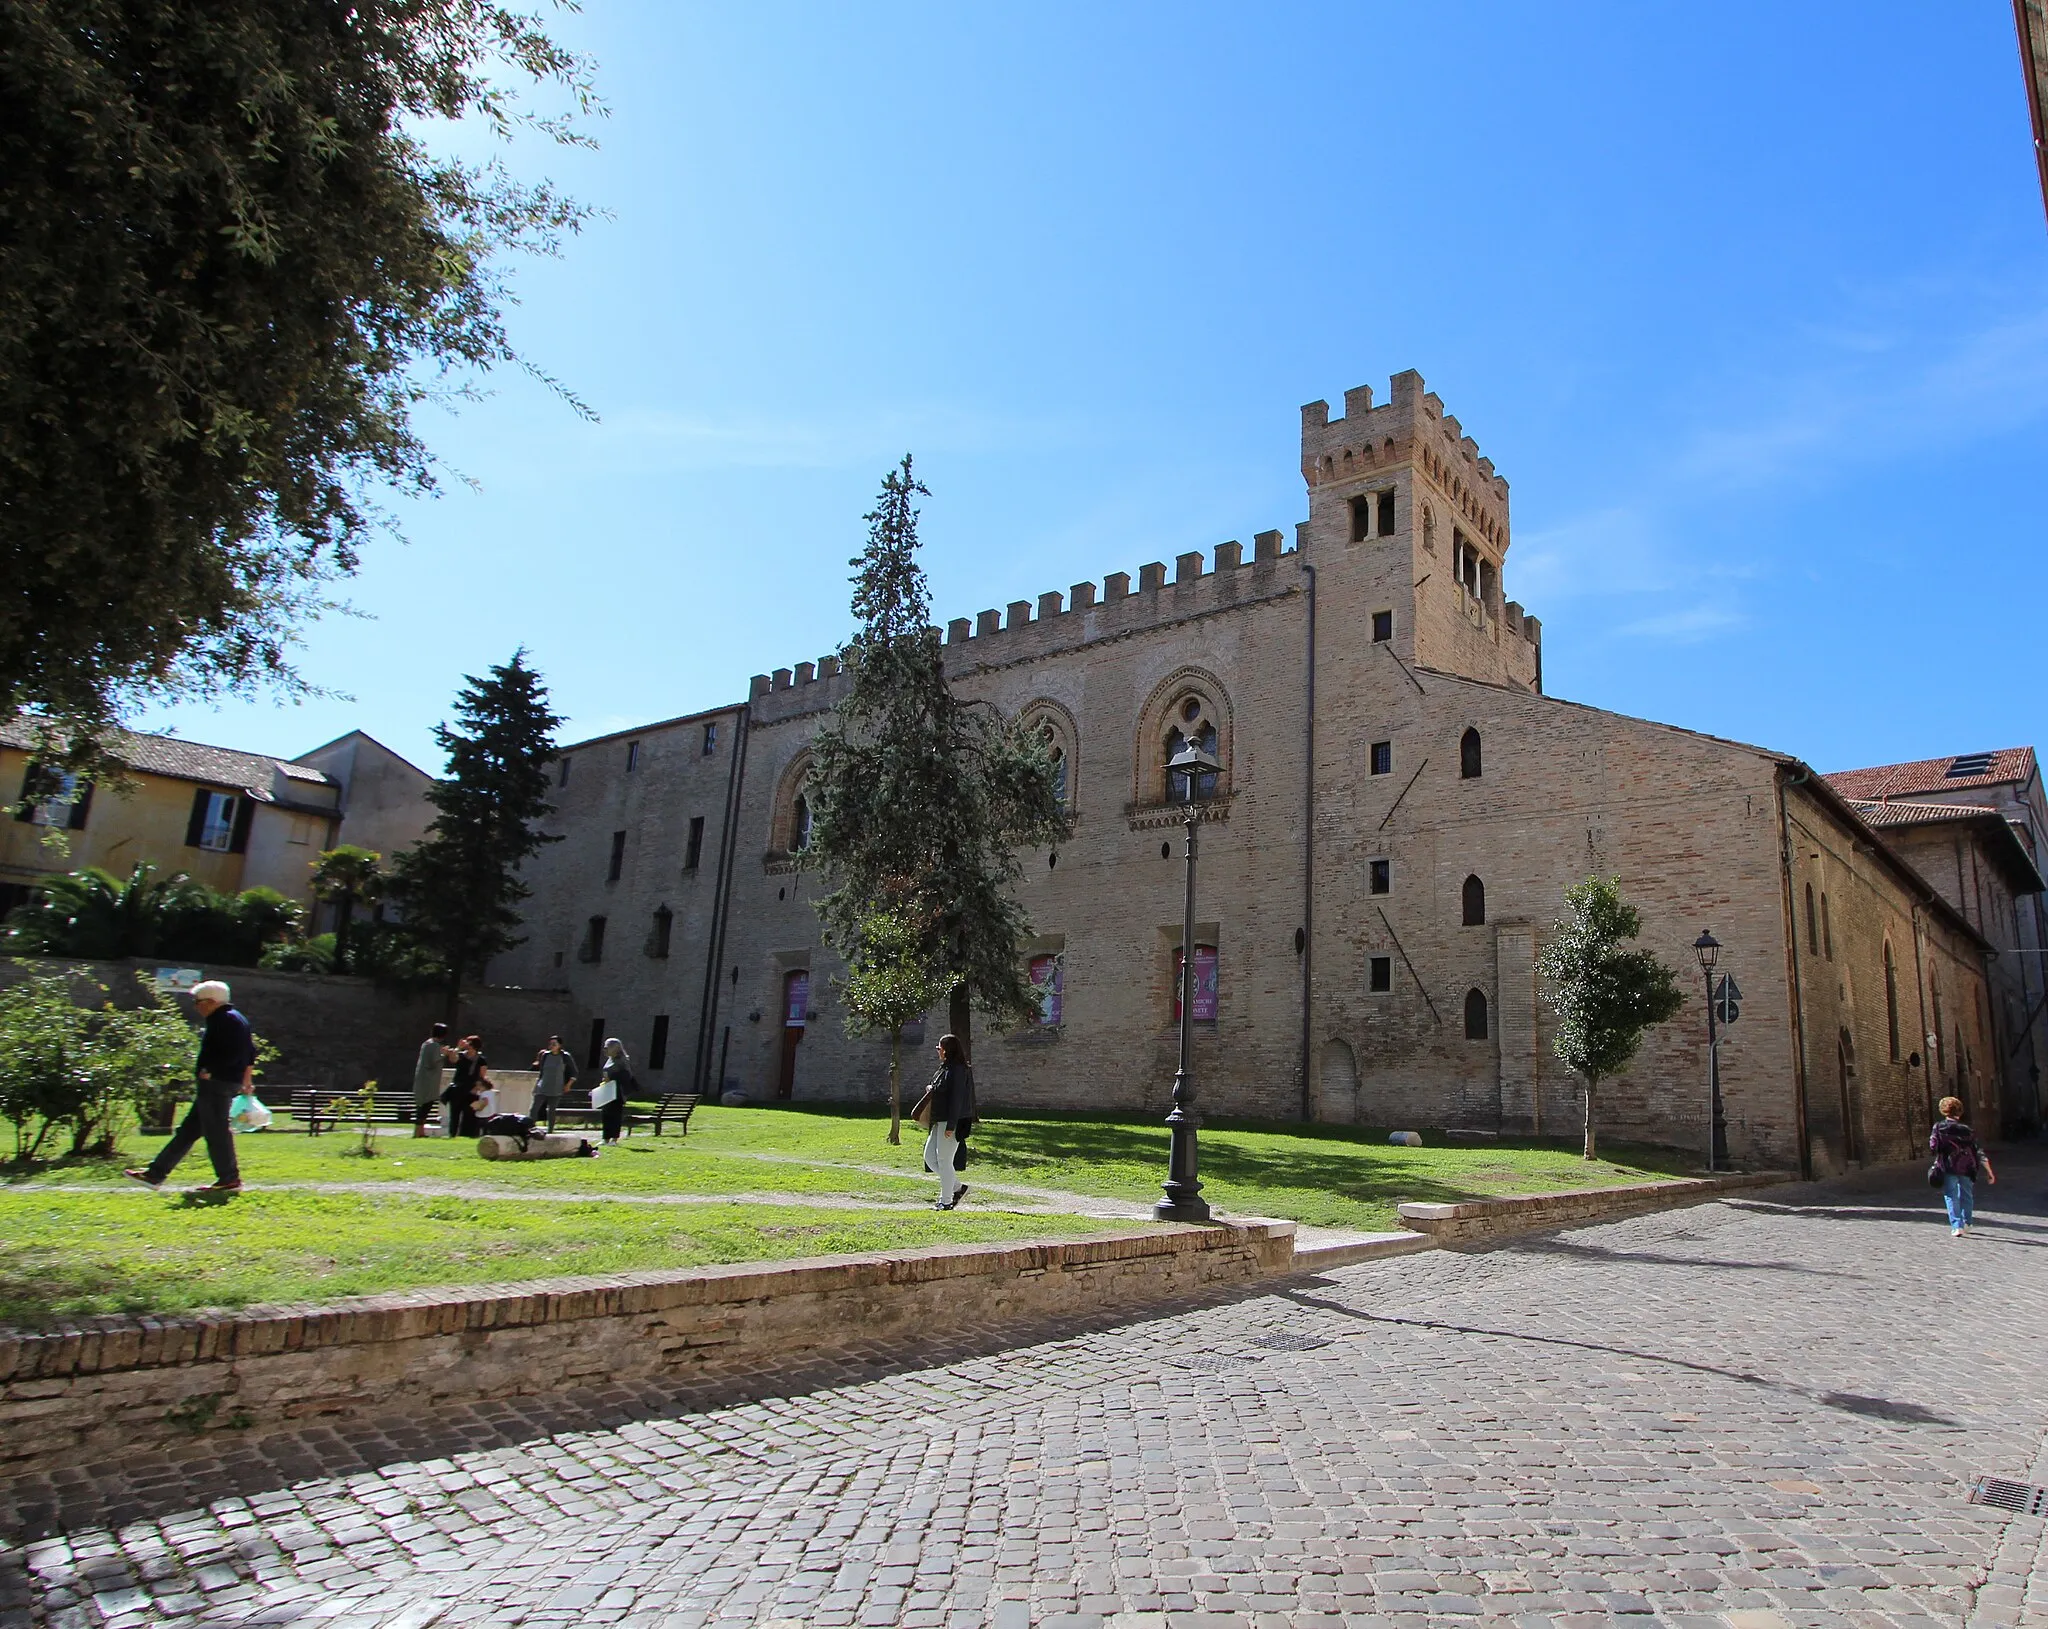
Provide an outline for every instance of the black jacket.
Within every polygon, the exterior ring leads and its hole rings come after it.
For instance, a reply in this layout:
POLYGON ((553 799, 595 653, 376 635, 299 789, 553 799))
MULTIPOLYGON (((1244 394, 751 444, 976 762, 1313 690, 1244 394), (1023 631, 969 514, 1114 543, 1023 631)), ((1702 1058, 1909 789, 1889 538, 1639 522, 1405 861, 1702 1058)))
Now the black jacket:
POLYGON ((957 1135, 965 1135, 964 1127, 970 1125, 975 1118, 975 1094, 971 1068, 963 1063, 953 1062, 942 1066, 934 1075, 930 1083, 932 1093, 931 1122, 935 1126, 944 1122, 954 1125, 957 1135))
POLYGON ((194 1071, 206 1076, 211 1084, 231 1086, 239 1092, 246 1071, 253 1067, 256 1055, 252 1031, 246 1019, 233 1006, 222 1006, 205 1019, 194 1071))

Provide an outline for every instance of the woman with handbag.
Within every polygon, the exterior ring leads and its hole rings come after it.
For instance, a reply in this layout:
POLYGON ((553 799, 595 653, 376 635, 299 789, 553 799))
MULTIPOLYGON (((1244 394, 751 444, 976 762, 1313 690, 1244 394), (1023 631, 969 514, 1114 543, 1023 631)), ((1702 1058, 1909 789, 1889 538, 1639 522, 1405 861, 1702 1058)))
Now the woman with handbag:
POLYGON ((940 1196, 934 1203, 935 1209, 952 1210, 968 1190, 958 1178, 956 1160, 960 1141, 970 1132, 975 1115, 973 1076, 958 1037, 949 1033, 939 1039, 937 1050, 941 1065, 913 1112, 914 1122, 929 1129, 924 1155, 925 1166, 937 1176, 940 1196))
POLYGON ((1962 1237, 1973 1222, 1976 1180, 1995 1183, 1996 1177, 1988 1157, 1980 1147, 1971 1128, 1960 1119, 1965 1107, 1961 1100, 1952 1096, 1941 1099, 1938 1107, 1943 1117, 1930 1132, 1929 1146, 1934 1158, 1929 1172, 1930 1182, 1942 1188, 1953 1237, 1962 1237))
POLYGON ((637 1083, 625 1048, 618 1038, 607 1038, 603 1044, 603 1059, 598 1083, 592 1092, 592 1105, 600 1110, 603 1142, 607 1144, 617 1143, 623 1132, 627 1096, 637 1083))

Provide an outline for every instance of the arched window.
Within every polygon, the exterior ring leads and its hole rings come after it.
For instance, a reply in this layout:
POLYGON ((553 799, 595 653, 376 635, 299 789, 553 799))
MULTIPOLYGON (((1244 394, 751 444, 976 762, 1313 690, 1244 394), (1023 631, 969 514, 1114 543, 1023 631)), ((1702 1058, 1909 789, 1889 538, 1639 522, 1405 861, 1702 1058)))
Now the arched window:
POLYGON ((1819 955, 1818 916, 1813 886, 1810 882, 1805 885, 1805 898, 1807 921, 1807 935, 1809 943, 1809 953, 1819 955))
POLYGON ((1211 759, 1218 758, 1219 734, 1204 697, 1191 693, 1183 699, 1175 710, 1174 722, 1168 727, 1163 745, 1167 801, 1184 804, 1213 798, 1217 793, 1220 770, 1189 771, 1172 769, 1172 761, 1192 743, 1211 759))
POLYGON ((1481 777, 1482 769, 1481 736, 1475 728, 1467 728, 1463 733, 1460 744, 1460 766, 1461 778, 1472 779, 1481 777))
POLYGON ((1041 697, 1027 705, 1020 714, 1026 735, 1038 743, 1053 766, 1055 791, 1061 805, 1071 813, 1077 805, 1077 734, 1072 714, 1060 703, 1041 697))
POLYGON ((801 853, 809 847, 812 833, 813 817, 807 794, 799 793, 793 805, 789 846, 792 853, 801 853))
POLYGON ((1140 808, 1223 800, 1231 795, 1232 722, 1229 700, 1220 683, 1207 671, 1190 667, 1169 675, 1154 688, 1139 715, 1134 757, 1133 807, 1140 808), (1169 769, 1170 760, 1192 745, 1217 762, 1217 768, 1197 773, 1169 769))
POLYGON ((1888 938, 1883 945, 1883 966, 1890 1062, 1898 1063, 1901 1057, 1900 1029, 1895 956, 1888 938))
POLYGON ((1462 913, 1464 926, 1483 925, 1486 920, 1485 892, 1483 882, 1475 875, 1469 875, 1464 882, 1462 890, 1462 913))
POLYGON ((1465 1032, 1467 1040, 1485 1040, 1489 1038, 1489 1006, 1486 994, 1480 988, 1472 988, 1467 993, 1464 1004, 1465 1032))

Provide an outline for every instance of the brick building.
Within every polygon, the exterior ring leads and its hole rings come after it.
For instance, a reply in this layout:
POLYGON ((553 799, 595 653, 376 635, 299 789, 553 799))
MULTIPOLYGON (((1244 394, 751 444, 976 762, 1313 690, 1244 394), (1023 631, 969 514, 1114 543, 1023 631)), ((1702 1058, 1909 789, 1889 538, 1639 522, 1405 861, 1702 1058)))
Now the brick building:
MULTIPOLYGON (((1730 1150, 1750 1165, 1827 1168, 1910 1153, 1943 1092, 1999 1101, 1982 933, 1798 758, 1565 702, 1543 695, 1541 624, 1505 595, 1508 485, 1412 371, 1380 406, 1367 388, 1303 409, 1302 462, 1309 511, 1289 547, 1280 531, 1176 558, 948 624, 947 671, 959 690, 1029 719, 1058 751, 1076 831, 1060 850, 1022 856, 1043 1021, 976 1045, 977 1076, 991 1103, 1163 1111, 1173 1071, 1182 912, 1181 818, 1192 801, 1200 820, 1195 1072, 1210 1113, 1552 1133, 1575 1126, 1577 1087, 1556 1062, 1534 970, 1538 943, 1568 887, 1590 873, 1614 874, 1645 916, 1645 942, 1699 989, 1691 941, 1710 926, 1747 999, 1722 1051, 1730 1150), (1166 761, 1190 737, 1210 746, 1222 769, 1200 785, 1173 784, 1166 761)), ((758 1098, 871 1098, 885 1089, 887 1042, 846 1035, 812 906, 819 880, 796 864, 807 830, 807 744, 846 683, 831 657, 755 678, 746 702, 565 748, 553 844, 534 862, 528 943, 492 965, 496 982, 567 985, 598 1035, 618 1033, 665 1088, 739 1088, 758 1098)), ((1654 1032, 1628 1076, 1602 1086, 1605 1135, 1704 1146, 1704 991, 1681 1019, 1654 1032)))

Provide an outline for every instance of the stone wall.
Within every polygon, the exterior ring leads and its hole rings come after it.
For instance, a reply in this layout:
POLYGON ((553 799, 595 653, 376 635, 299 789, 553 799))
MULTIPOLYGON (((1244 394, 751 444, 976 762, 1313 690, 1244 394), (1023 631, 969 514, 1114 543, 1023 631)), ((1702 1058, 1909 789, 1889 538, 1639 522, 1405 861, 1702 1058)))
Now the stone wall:
POLYGON ((1401 1225, 1442 1246, 1486 1243, 1531 1232, 1565 1228, 1711 1201, 1729 1191, 1772 1185, 1787 1180, 1780 1174, 1740 1174, 1448 1203, 1405 1202, 1398 1207, 1401 1225))
MULTIPOLYGON (((279 1056, 260 1079, 274 1086, 312 1084, 352 1089, 373 1078, 390 1090, 410 1087, 419 1045, 445 1008, 439 992, 404 993, 362 978, 219 967, 205 971, 230 983, 235 1002, 260 1037, 278 1048, 279 1056)), ((488 1056, 505 1067, 524 1067, 549 1033, 568 1033, 573 1010, 565 992, 480 987, 463 995, 456 1033, 479 1033, 488 1056)), ((36 968, 82 967, 122 1007, 141 1002, 135 973, 154 973, 159 961, 77 962, 53 958, 26 964, 0 959, 0 988, 18 983, 36 968)), ((73 990, 81 1003, 102 999, 83 978, 73 990)), ((182 1011, 191 1012, 190 998, 176 997, 182 1011)))
POLYGON ((435 1290, 367 1297, 322 1308, 262 1310, 195 1318, 99 1318, 50 1334, 0 1335, 0 1467, 13 1474, 73 1459, 181 1442, 208 1432, 262 1432, 360 1412, 429 1412, 440 1400, 511 1399, 547 1390, 665 1376, 687 1381, 723 1380, 855 1344, 913 1350, 923 1331, 1019 1317, 1080 1316, 1187 1296, 1290 1269, 1294 1224, 1255 1222, 1033 1244, 943 1247, 898 1254, 544 1281, 502 1289, 435 1290))

